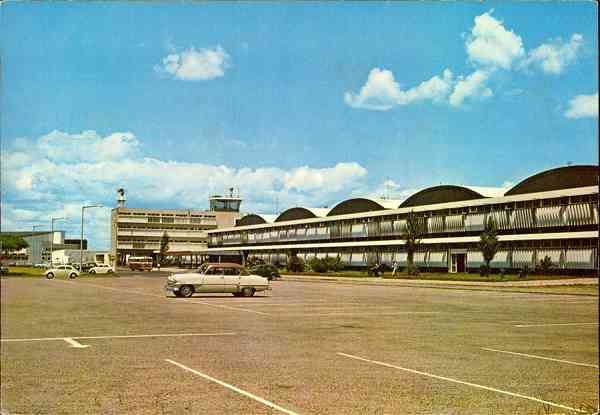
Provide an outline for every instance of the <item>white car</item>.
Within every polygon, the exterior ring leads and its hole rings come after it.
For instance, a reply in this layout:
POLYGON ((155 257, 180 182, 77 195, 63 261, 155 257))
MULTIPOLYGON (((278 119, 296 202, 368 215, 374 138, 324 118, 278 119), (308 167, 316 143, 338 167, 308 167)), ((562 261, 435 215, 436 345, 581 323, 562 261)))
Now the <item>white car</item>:
POLYGON ((243 296, 248 297, 253 296, 255 292, 271 290, 270 283, 267 278, 251 274, 241 265, 233 263, 208 263, 202 265, 196 272, 176 274, 171 274, 167 279, 166 291, 172 293, 178 297, 190 297, 195 293, 230 293, 237 297, 243 296))
POLYGON ((89 270, 89 274, 94 274, 98 273, 99 274, 108 273, 112 273, 113 271, 111 266, 106 264, 99 264, 94 267, 93 267, 89 270))
POLYGON ((74 279, 79 276, 79 272, 73 267, 69 265, 58 265, 60 266, 55 266, 46 271, 45 274, 46 278, 50 279, 54 279, 56 277, 69 277, 70 279, 74 279))

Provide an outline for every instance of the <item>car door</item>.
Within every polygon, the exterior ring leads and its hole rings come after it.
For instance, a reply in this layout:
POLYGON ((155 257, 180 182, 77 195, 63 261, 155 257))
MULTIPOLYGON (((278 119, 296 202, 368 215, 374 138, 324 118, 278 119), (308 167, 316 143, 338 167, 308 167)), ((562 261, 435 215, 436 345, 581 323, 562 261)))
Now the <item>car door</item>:
POLYGON ((66 266, 58 266, 57 268, 56 277, 65 277, 66 275, 66 266))
POLYGON ((224 269, 224 273, 223 284, 224 282, 223 292, 230 293, 237 292, 239 291, 240 277, 240 272, 238 268, 233 267, 229 267, 224 269))
POLYGON ((202 292, 223 292, 224 288, 224 267, 209 267, 206 271, 203 277, 202 282, 202 286, 199 291, 202 292))

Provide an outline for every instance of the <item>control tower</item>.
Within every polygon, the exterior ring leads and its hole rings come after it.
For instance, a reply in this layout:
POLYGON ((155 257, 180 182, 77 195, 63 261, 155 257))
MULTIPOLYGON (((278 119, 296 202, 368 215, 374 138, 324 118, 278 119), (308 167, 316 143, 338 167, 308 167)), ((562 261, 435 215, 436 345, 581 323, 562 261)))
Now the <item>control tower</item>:
POLYGON ((234 195, 234 188, 229 188, 229 195, 227 196, 214 195, 209 197, 209 211, 216 214, 218 228, 235 226, 236 220, 240 218, 240 206, 243 199, 239 197, 239 191, 234 195))

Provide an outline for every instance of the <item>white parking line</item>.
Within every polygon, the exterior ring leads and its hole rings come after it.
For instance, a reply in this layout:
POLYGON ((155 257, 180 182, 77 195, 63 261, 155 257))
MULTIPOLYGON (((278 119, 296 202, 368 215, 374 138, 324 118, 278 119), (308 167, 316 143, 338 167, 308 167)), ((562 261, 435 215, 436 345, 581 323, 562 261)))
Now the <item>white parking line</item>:
MULTIPOLYGON (((187 302, 199 304, 219 308, 229 309, 231 310, 248 312, 263 315, 270 315, 270 314, 258 311, 241 308, 237 307, 233 307, 216 304, 212 304, 200 301, 195 301, 187 299, 181 299, 177 301, 183 302, 187 302)), ((90 286, 98 288, 103 289, 124 293, 124 288, 119 289, 111 287, 106 287, 101 285, 86 283, 76 283, 84 286, 90 286)), ((130 289, 131 288, 125 288, 129 294, 130 293, 133 292, 139 295, 149 296, 163 299, 167 299, 164 295, 152 294, 130 289)), ((77 284, 72 282, 57 280, 57 281, 69 284, 77 284)))
POLYGON ((570 407, 552 402, 529 396, 502 390, 486 386, 451 378, 437 375, 412 369, 402 367, 378 361, 368 359, 344 353, 339 352, 336 354, 346 357, 382 366, 400 370, 428 377, 473 387, 519 398, 533 401, 547 405, 585 414, 587 412, 570 407))
POLYGON ((224 382, 205 374, 190 368, 184 365, 174 361, 170 359, 165 359, 165 361, 181 368, 185 370, 209 380, 236 392, 259 402, 269 407, 289 415, 297 415, 294 411, 288 410, 277 405, 269 401, 252 394, 248 392, 242 390, 234 386, 224 382))
POLYGON ((489 348, 484 348, 480 348, 483 350, 495 352, 508 354, 520 356, 533 358, 552 361, 570 364, 579 366, 583 366, 597 368, 600 366, 591 364, 581 363, 565 360, 546 357, 536 355, 514 352, 501 350, 489 348))
POLYGON ((530 324, 526 324, 514 325, 514 327, 522 328, 533 327, 555 326, 571 326, 592 325, 598 325, 598 323, 593 323, 589 322, 591 323, 548 323, 530 324))
POLYGON ((363 312, 354 310, 347 312, 343 312, 343 310, 337 310, 340 312, 320 313, 314 313, 309 310, 304 313, 292 312, 294 313, 287 313, 283 314, 287 317, 292 316, 313 316, 317 317, 340 316, 385 316, 408 315, 421 315, 440 314, 440 312, 412 312, 408 311, 404 312, 401 311, 397 312, 385 312, 387 311, 379 312, 363 312))
POLYGON ((63 338, 63 340, 71 345, 71 347, 78 348, 86 348, 90 346, 88 345, 83 345, 76 341, 72 338, 63 338))
POLYGON ((201 301, 185 299, 186 300, 181 300, 187 302, 185 303, 200 304, 205 305, 211 307, 227 309, 236 311, 240 311, 257 314, 269 316, 271 314, 263 312, 244 308, 234 307, 217 304, 213 304, 201 301))
POLYGON ((99 336, 85 336, 63 337, 33 338, 16 338, 0 339, 1 342, 20 342, 43 341, 47 341, 64 340, 71 344, 77 343, 75 339, 81 340, 92 339, 108 339, 131 338, 140 338, 163 337, 175 337, 198 336, 229 336, 237 334, 233 332, 222 332, 220 333, 185 333, 163 334, 152 334, 130 335, 99 336))

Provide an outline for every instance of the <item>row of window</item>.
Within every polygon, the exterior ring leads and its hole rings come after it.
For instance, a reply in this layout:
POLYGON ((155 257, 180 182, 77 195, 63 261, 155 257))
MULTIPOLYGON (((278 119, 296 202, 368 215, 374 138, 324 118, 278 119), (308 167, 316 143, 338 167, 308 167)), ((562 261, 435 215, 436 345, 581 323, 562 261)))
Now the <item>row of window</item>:
MULTIPOLYGON (((493 268, 521 268, 528 267, 532 269, 542 261, 545 257, 549 257, 552 263, 552 267, 556 269, 594 269, 598 267, 596 249, 592 248, 554 249, 540 248, 516 249, 498 251, 489 265, 493 268)), ((341 261, 351 266, 365 266, 377 262, 384 263, 390 265, 397 263, 401 266, 407 266, 407 253, 401 250, 391 251, 341 250, 333 250, 327 251, 299 251, 296 255, 306 261, 314 258, 339 257, 341 261)), ((413 260, 418 267, 425 268, 448 268, 452 258, 448 250, 416 251, 413 260)), ((283 265, 287 263, 287 254, 279 252, 271 252, 269 253, 251 253, 250 256, 258 257, 268 263, 283 265)), ((467 268, 479 268, 484 262, 482 252, 470 248, 465 255, 465 263, 467 268)))
MULTIPOLYGON (((506 230, 591 225, 598 224, 598 203, 578 203, 565 206, 556 206, 533 208, 523 208, 485 213, 456 214, 441 216, 420 216, 422 231, 428 234, 458 232, 482 231, 488 218, 492 218, 499 230, 506 230)), ((303 225, 297 227, 283 228, 275 228, 267 230, 243 231, 214 234, 210 236, 210 246, 290 241, 308 241, 313 240, 357 238, 400 235, 404 233, 406 226, 406 219, 382 217, 358 222, 342 221, 309 226, 303 225)))

